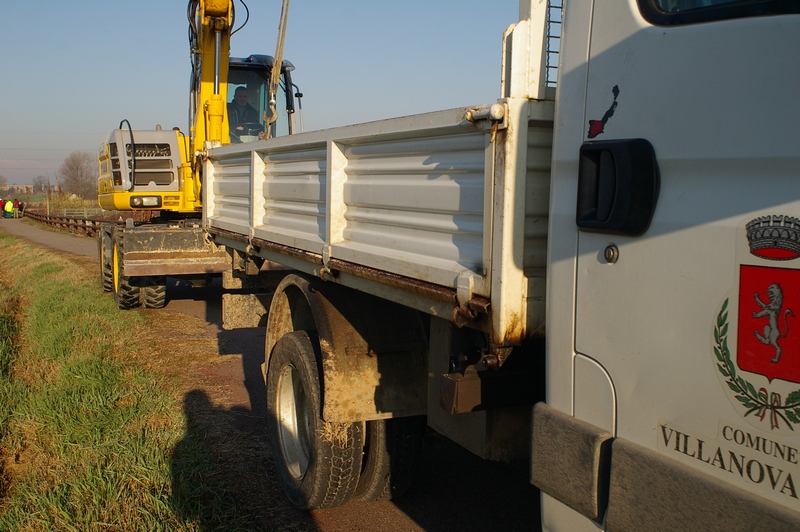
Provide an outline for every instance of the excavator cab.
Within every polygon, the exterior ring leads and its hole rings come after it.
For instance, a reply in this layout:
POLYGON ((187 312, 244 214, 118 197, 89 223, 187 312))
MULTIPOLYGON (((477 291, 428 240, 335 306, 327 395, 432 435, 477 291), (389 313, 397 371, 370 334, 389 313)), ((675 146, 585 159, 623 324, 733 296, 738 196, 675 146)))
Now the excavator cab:
MULTIPOLYGON (((105 210, 165 210, 187 213, 198 213, 200 208, 199 198, 200 184, 191 170, 192 159, 189 138, 177 128, 170 130, 133 130, 126 120, 126 127, 113 130, 101 145, 98 154, 100 173, 98 181, 98 203, 105 210)), ((263 137, 284 136, 295 132, 294 121, 295 104, 291 76, 294 66, 288 61, 283 60, 275 108, 279 117, 267 126, 270 111, 268 86, 274 59, 267 55, 252 55, 246 58, 230 58, 227 81, 227 97, 223 129, 228 127, 230 143, 251 142, 263 137)))
MULTIPOLYGON (((229 58, 229 65, 227 89, 228 100, 226 108, 231 143, 251 142, 266 135, 265 112, 269 117, 269 80, 274 61, 273 57, 265 55, 252 55, 246 58, 229 58)), ((269 137, 283 136, 294 133, 294 99, 292 91, 291 71, 295 68, 289 61, 283 61, 280 82, 276 97, 275 107, 278 111, 278 117, 269 127, 269 137)))

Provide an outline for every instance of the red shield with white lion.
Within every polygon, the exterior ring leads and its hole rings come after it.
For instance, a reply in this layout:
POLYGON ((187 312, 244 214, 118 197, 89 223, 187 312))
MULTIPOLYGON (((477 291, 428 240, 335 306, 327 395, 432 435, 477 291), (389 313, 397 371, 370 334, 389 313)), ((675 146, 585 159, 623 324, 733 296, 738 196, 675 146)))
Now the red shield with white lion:
POLYGON ((713 329, 713 352, 717 375, 731 402, 744 419, 756 427, 778 433, 793 433, 800 424, 800 304, 800 217, 772 214, 758 217, 742 224, 737 236, 736 256, 737 260, 736 281, 718 309, 713 329))
POLYGON ((792 269, 745 265, 740 265, 737 356, 737 366, 742 370, 762 375, 771 381, 776 378, 800 384, 800 319, 800 271, 792 269))

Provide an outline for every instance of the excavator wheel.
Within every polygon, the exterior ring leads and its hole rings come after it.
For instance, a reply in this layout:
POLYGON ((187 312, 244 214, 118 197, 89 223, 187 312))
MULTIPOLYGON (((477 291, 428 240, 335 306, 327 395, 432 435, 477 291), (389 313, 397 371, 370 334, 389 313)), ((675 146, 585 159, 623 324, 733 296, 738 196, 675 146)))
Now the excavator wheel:
POLYGON ((364 437, 364 423, 344 423, 326 422, 321 417, 321 391, 317 346, 306 331, 295 331, 284 335, 274 346, 267 371, 267 423, 277 476, 290 502, 300 509, 315 509, 339 506, 349 501, 357 485, 361 466, 364 437))
POLYGON ((100 259, 101 267, 100 274, 101 286, 104 292, 114 292, 113 254, 111 242, 111 236, 101 229, 98 238, 98 255, 100 259))
POLYGON ((142 303, 145 308, 159 309, 165 307, 167 293, 166 280, 166 276, 155 276, 147 279, 146 284, 140 287, 142 303))
POLYGON ((118 235, 113 244, 113 259, 112 263, 114 299, 117 307, 122 310, 127 310, 140 306, 140 288, 130 284, 130 278, 123 275, 124 256, 123 241, 122 235, 118 235))

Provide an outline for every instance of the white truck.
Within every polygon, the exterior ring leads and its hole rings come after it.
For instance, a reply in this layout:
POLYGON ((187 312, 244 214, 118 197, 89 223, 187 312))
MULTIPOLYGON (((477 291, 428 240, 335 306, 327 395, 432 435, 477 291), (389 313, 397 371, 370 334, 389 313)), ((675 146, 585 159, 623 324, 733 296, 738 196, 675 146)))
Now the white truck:
POLYGON ((500 98, 494 103, 208 149, 204 164, 204 229, 232 255, 233 273, 225 276, 227 287, 276 275, 263 264, 279 263, 277 286, 268 298, 265 365, 269 427, 278 471, 286 493, 296 506, 312 508, 397 496, 411 482, 423 422, 483 458, 531 457, 531 482, 541 489, 542 527, 547 530, 800 530, 800 277, 800 2, 785 0, 567 0, 562 9, 538 0, 521 0, 520 21, 504 34, 500 98), (548 61, 559 51, 556 85, 547 81, 548 61))

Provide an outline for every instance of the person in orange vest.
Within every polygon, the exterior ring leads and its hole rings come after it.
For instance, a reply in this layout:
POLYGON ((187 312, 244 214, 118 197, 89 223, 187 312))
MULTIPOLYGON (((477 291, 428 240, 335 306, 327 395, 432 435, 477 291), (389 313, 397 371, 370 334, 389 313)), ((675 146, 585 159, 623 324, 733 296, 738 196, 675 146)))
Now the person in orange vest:
POLYGON ((13 210, 13 218, 19 218, 19 202, 16 198, 15 200, 14 198, 12 206, 13 210))

